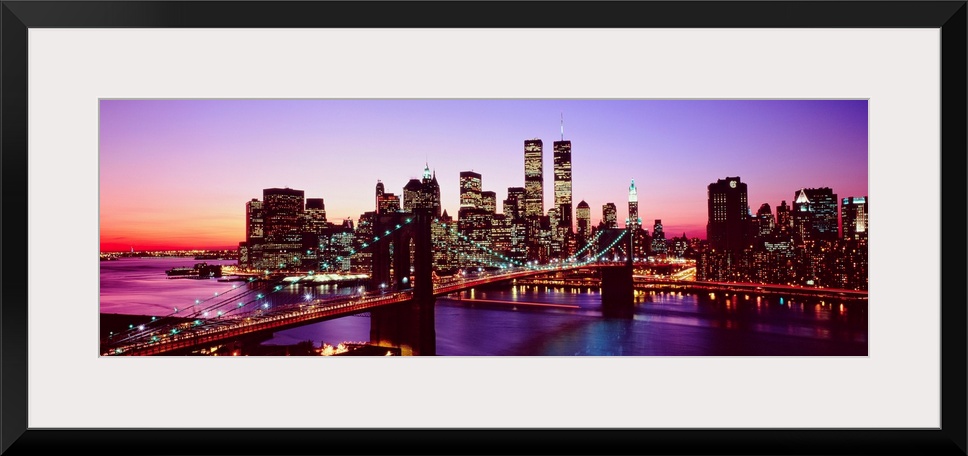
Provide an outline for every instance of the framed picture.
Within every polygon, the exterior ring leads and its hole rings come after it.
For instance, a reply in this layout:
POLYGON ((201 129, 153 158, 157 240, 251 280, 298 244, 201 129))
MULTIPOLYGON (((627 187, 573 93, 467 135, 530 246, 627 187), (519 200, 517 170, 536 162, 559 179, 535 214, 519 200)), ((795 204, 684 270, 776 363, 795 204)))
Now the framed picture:
MULTIPOLYGON (((0 449, 5 455, 92 452, 99 454, 301 454, 309 452, 379 453, 530 453, 655 454, 966 454, 965 310, 959 288, 965 276, 962 204, 966 145, 966 2, 318 2, 79 2, 2 2, 2 174, 3 178, 2 422, 0 449), (105 357, 96 314, 99 298, 93 251, 114 201, 103 183, 114 175, 104 145, 123 150, 122 161, 160 153, 148 144, 125 137, 153 120, 118 108, 132 100, 285 100, 385 100, 358 137, 409 136, 393 127, 390 102, 468 100, 463 111, 485 111, 484 101, 584 100, 583 109, 595 113, 594 100, 857 100, 866 107, 868 188, 873 196, 870 217, 870 305, 861 356, 746 356, 750 351, 721 356, 497 356, 343 357, 325 363, 311 357, 105 357), (107 117, 128 127, 113 135, 105 129, 107 117)), ((293 143, 263 143, 264 156, 214 149, 166 157, 193 172, 173 185, 198 186, 210 174, 232 170, 234 180, 245 182, 293 143), (253 160, 250 167, 219 167, 218 161, 253 160)), ((123 168, 135 185, 125 190, 174 199, 189 212, 192 196, 147 185, 164 171, 159 161, 123 168)), ((848 167, 846 155, 803 153, 797 160, 822 161, 831 174, 848 167)), ((812 134, 833 144, 845 119, 828 117, 812 134)), ((173 124, 152 124, 174 137, 179 124, 203 122, 189 112, 172 110, 173 124)), ((377 301, 407 288, 409 276, 390 275, 391 290, 372 290, 377 301)), ((690 169, 685 164, 656 174, 684 180, 690 169)), ((740 129, 740 116, 718 120, 723 129, 740 129)), ((491 127, 483 125, 478 139, 468 130, 466 141, 484 143, 491 127)), ((462 136, 453 139, 453 159, 464 151, 462 136)), ((725 178, 723 188, 741 188, 738 179, 725 178)), ((334 168, 352 160, 326 156, 334 168)), ((624 121, 602 113, 606 127, 624 121)), ((349 116, 356 108, 350 103, 337 109, 349 116)), ((267 119, 246 128, 268 128, 267 119)))

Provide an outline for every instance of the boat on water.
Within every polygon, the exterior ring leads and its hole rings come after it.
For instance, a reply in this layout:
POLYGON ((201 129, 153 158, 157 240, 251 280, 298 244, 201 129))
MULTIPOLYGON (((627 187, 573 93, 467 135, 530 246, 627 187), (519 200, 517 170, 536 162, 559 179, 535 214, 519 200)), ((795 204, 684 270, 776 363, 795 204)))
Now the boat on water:
POLYGON ((196 263, 192 268, 184 267, 174 267, 166 270, 166 275, 170 278, 175 277, 198 278, 216 278, 222 276, 222 269, 221 265, 210 265, 206 263, 196 263))

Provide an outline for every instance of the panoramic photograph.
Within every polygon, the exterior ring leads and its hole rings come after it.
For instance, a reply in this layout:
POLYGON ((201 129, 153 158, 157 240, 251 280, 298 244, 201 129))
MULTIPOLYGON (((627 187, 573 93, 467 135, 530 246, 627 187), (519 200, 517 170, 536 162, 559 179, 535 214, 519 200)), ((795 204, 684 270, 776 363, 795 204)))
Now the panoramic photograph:
POLYGON ((535 99, 103 99, 99 101, 99 356, 868 356, 868 100, 535 99))

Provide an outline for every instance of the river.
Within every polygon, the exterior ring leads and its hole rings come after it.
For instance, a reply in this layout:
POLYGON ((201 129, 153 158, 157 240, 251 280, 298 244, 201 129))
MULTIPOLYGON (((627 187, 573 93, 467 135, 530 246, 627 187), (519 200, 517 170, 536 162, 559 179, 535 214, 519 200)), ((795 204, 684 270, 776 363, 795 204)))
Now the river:
MULTIPOLYGON (((470 290, 459 297, 438 298, 435 313, 437 355, 453 356, 867 356, 867 301, 819 299, 776 295, 637 291, 633 319, 608 319, 601 316, 601 296, 596 289, 557 288, 542 286, 508 285, 495 288, 470 290)), ((203 306, 217 295, 240 291, 231 288, 249 286, 243 282, 221 282, 214 279, 167 279, 165 269, 202 262, 186 258, 125 258, 101 263, 100 313, 159 316, 189 314, 193 305, 203 306)), ((370 322, 365 315, 340 318, 278 332, 263 345, 288 345, 309 340, 316 345, 368 341, 370 322)), ((278 303, 355 292, 350 286, 319 285, 310 287, 288 287, 272 297, 278 303)), ((234 261, 208 261, 209 264, 230 264, 234 261)))

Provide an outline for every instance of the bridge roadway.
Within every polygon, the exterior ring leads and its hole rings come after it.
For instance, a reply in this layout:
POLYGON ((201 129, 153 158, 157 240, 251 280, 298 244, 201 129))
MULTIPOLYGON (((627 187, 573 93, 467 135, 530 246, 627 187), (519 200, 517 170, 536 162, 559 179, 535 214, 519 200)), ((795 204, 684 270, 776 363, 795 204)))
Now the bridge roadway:
MULTIPOLYGON (((361 295, 314 300, 307 303, 289 307, 257 316, 203 320, 205 324, 197 325, 187 322, 165 328, 163 334, 156 336, 158 330, 144 332, 142 336, 146 340, 136 341, 120 346, 114 346, 102 355, 127 355, 131 356, 159 354, 220 343, 226 340, 255 334, 266 331, 277 331, 325 320, 337 318, 359 313, 379 307, 404 302, 412 299, 412 290, 395 292, 371 292, 361 295), (159 337, 156 341, 151 340, 152 336, 159 337)), ((495 283, 549 273, 585 268, 621 267, 620 263, 565 263, 560 265, 538 269, 516 268, 506 271, 487 273, 435 283, 434 296, 440 296, 491 283, 495 283)))

